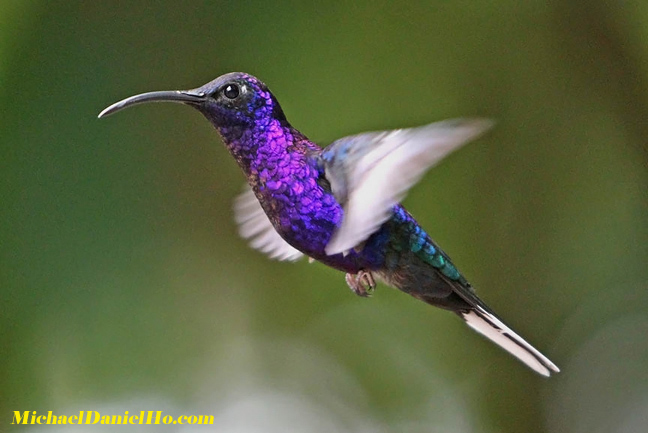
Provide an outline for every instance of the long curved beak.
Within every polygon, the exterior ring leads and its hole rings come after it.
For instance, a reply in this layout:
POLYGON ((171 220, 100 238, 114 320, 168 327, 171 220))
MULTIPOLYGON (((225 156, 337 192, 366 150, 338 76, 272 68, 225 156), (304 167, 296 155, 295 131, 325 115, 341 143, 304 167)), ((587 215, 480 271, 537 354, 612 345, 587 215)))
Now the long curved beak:
POLYGON ((206 97, 205 93, 199 93, 192 91, 157 91, 155 92, 149 92, 129 97, 111 105, 102 111, 97 117, 100 118, 110 115, 125 108, 135 105, 150 102, 173 102, 195 104, 199 104, 205 101, 206 97))

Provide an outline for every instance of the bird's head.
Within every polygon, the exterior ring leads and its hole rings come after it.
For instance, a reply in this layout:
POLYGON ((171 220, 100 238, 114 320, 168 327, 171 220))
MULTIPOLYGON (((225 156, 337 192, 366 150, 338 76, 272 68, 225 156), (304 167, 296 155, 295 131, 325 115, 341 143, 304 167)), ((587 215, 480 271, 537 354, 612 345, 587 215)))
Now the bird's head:
POLYGON ((285 123, 286 119, 280 105, 264 83, 249 74, 238 72, 223 75, 198 88, 190 90, 149 92, 129 97, 110 106, 100 113, 99 117, 107 116, 130 106, 148 102, 177 102, 192 106, 197 109, 218 128, 242 126, 252 127, 255 125, 266 124, 273 120, 285 123))

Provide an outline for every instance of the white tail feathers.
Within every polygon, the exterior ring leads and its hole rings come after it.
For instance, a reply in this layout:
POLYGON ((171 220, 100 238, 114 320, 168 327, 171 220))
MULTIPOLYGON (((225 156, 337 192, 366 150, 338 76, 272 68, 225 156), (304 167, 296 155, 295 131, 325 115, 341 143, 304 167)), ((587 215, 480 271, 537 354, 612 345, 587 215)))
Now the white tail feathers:
POLYGON ((556 373, 560 371, 558 367, 503 323, 495 316, 478 306, 474 309, 467 313, 460 314, 469 326, 495 343, 510 353, 538 373, 546 377, 550 376, 552 372, 556 373))

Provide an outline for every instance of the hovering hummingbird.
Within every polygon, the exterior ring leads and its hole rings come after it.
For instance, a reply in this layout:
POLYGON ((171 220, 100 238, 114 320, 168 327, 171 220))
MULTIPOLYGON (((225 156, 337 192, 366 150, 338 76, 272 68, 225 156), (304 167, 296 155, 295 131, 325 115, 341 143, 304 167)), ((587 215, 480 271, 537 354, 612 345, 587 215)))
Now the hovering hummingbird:
POLYGON ((454 312, 471 327, 505 349, 539 374, 547 376, 560 370, 551 361, 504 324, 476 294, 473 288, 451 261, 399 202, 426 171, 451 152, 489 129, 492 122, 481 119, 454 119, 414 128, 364 133, 342 138, 322 149, 290 124, 275 97, 263 82, 246 73, 228 73, 194 90, 150 92, 129 97, 108 107, 99 114, 100 118, 136 104, 148 102, 178 102, 194 107, 208 119, 219 133, 226 147, 245 173, 248 183, 246 190, 236 201, 234 209, 241 236, 251 240, 251 246, 277 259, 293 261, 305 256, 346 273, 346 283, 358 296, 368 296, 374 291, 377 279, 429 304, 454 312))

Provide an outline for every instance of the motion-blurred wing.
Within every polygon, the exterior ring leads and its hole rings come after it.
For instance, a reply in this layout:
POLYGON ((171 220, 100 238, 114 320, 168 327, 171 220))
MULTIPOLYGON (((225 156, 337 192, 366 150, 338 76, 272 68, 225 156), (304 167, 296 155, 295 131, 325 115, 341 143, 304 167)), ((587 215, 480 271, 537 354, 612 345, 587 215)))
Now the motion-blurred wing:
POLYGON ((236 198, 234 206, 235 219, 239 226, 239 234, 244 238, 250 240, 250 246, 267 254, 274 259, 295 261, 302 257, 302 253, 287 243, 276 231, 261 206, 254 193, 247 185, 245 191, 236 198))
POLYGON ((484 119, 456 119, 431 124, 416 128, 367 133, 346 137, 336 141, 326 148, 321 155, 326 177, 336 198, 344 206, 344 217, 342 223, 326 247, 326 253, 330 255, 345 252, 357 246, 379 228, 391 215, 392 207, 402 200, 409 188, 430 168, 454 150, 483 133, 492 126, 492 122, 484 119))

